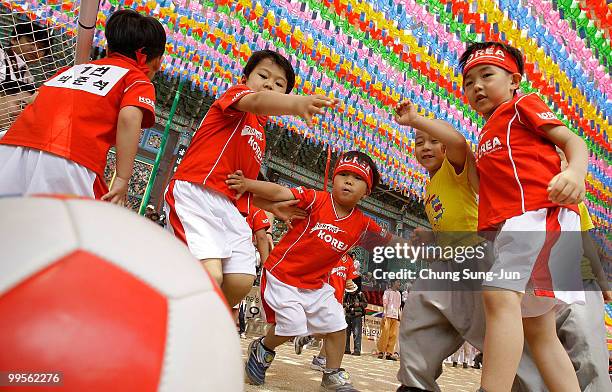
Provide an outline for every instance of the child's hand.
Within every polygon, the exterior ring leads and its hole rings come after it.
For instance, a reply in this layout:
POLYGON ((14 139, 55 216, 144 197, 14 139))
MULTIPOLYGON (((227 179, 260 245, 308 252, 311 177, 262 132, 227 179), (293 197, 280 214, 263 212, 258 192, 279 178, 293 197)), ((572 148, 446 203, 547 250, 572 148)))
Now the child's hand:
POLYGON ((225 181, 229 189, 236 191, 236 201, 247 191, 247 180, 244 176, 242 170, 237 170, 235 173, 228 175, 228 179, 225 181))
POLYGON ((101 200, 108 201, 113 204, 116 204, 121 206, 125 206, 129 179, 124 179, 120 177, 116 176, 112 184, 110 191, 106 194, 102 196, 101 200))
POLYGON ((611 303, 612 303, 612 291, 608 290, 606 290, 602 291, 604 302, 608 304, 611 303))
POLYGON ((586 191, 585 188, 585 178, 570 168, 569 168, 556 175, 550 182, 547 189, 549 200, 559 205, 576 204, 583 200, 586 191))
POLYGON ((293 228, 292 227, 292 220, 297 219, 304 219, 307 215, 306 211, 299 208, 293 206, 299 202, 299 200, 289 200, 287 201, 277 202, 272 204, 269 209, 274 215, 286 223, 289 229, 293 228))
POLYGON ((313 127, 312 117, 316 114, 324 115, 324 108, 329 107, 333 107, 339 103, 339 99, 334 99, 321 95, 307 95, 305 96, 293 95, 294 103, 294 114, 300 116, 307 123, 308 127, 313 127))
POLYGON ((411 126, 415 120, 418 116, 417 112, 416 107, 410 100, 405 100, 399 103, 395 109, 395 121, 400 125, 411 126))

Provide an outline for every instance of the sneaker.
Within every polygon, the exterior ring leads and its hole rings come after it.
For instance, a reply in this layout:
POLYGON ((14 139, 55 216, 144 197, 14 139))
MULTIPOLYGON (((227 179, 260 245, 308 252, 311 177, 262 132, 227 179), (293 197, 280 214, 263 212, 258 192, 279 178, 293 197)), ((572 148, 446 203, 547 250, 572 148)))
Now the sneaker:
POLYGON ((381 353, 378 354, 378 359, 383 359, 385 354, 381 352, 381 353))
POLYGON ((321 383, 321 389, 325 391, 348 392, 358 392, 358 390, 354 388, 350 381, 350 377, 348 373, 342 368, 337 370, 330 373, 324 372, 321 383))
POLYGON ((472 368, 477 369, 481 369, 481 365, 479 363, 475 363, 472 367, 472 368))
POLYGON ((452 367, 455 367, 456 368, 458 364, 457 362, 452 362, 452 367))
POLYGON ((313 338, 310 336, 299 336, 294 339, 294 348, 296 355, 300 355, 305 345, 306 345, 311 342, 313 338))
POLYGON ((248 355, 245 367, 245 372, 251 384, 258 385, 262 385, 265 380, 265 374, 272 362, 275 356, 275 352, 266 350, 262 343, 263 337, 251 342, 248 348, 248 355))
POLYGON ((391 355, 387 354, 385 358, 386 360, 397 361, 397 358, 391 355))
POLYGON ((355 356, 361 356, 361 353, 359 352, 353 352, 352 355, 355 356))
POLYGON ((465 370, 466 368, 467 370, 468 366, 467 362, 463 362, 463 365, 462 365, 465 370))
POLYGON ((324 371, 326 367, 326 358, 318 357, 320 356, 314 355, 311 364, 311 369, 320 371, 324 371))
POLYGON ((247 338, 246 334, 247 333, 243 332, 241 333, 240 334, 240 338, 245 339, 247 338))

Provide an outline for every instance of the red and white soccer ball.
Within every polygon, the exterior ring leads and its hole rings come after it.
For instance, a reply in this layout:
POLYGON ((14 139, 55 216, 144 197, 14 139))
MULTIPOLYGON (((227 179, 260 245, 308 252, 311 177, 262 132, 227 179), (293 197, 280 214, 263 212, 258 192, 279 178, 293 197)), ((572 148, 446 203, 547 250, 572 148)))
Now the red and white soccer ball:
POLYGON ((62 373, 63 388, 52 390, 87 391, 243 391, 243 368, 239 339, 225 303, 208 276, 183 244, 155 224, 125 209, 102 202, 86 200, 34 197, 0 199, 0 371, 62 373))

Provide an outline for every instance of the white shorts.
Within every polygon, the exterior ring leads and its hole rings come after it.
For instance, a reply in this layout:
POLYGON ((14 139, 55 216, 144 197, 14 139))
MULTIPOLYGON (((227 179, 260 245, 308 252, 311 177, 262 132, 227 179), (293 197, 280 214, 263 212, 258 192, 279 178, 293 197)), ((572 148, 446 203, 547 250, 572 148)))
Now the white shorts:
POLYGON ((256 252, 252 242, 252 233, 245 219, 238 210, 225 195, 197 184, 173 179, 168 186, 165 193, 164 211, 167 217, 166 228, 173 232, 175 236, 185 242, 194 256, 200 260, 209 259, 222 259, 223 274, 238 273, 256 275, 256 252))
POLYGON ((267 271, 262 276, 261 288, 262 292, 262 303, 267 322, 276 324, 275 334, 279 336, 300 336, 316 334, 325 334, 339 331, 347 328, 343 307, 334 296, 335 290, 326 282, 321 289, 301 289, 287 284, 277 279, 267 271))
POLYGON ((523 317, 535 317, 546 313, 559 304, 584 303, 585 299, 581 283, 580 262, 583 252, 579 215, 570 209, 559 207, 552 207, 527 212, 519 216, 513 217, 504 222, 494 241, 494 262, 491 269, 493 280, 483 282, 483 286, 495 287, 525 293, 522 303, 523 317))
POLYGON ((99 179, 94 172, 75 162, 40 150, 16 146, 0 145, 0 196, 20 196, 34 194, 57 194, 74 195, 99 199, 107 190, 103 180, 99 179))

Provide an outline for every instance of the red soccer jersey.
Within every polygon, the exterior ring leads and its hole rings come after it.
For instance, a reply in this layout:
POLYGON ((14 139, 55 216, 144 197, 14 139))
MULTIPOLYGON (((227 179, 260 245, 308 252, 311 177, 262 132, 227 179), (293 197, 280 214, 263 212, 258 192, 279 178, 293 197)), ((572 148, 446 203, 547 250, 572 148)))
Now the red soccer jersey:
POLYGON ((236 85, 227 90, 220 98, 213 103, 203 120, 176 172, 172 178, 176 179, 201 184, 225 195, 233 201, 242 214, 248 215, 251 195, 244 195, 235 203, 235 192, 231 191, 225 182, 229 174, 233 174, 237 170, 241 170, 246 178, 256 179, 259 172, 266 144, 264 127, 267 121, 267 117, 237 110, 231 106, 245 96, 254 93, 245 85, 236 85))
POLYGON ((341 256, 349 250, 352 246, 361 241, 385 243, 389 240, 386 231, 356 208, 346 217, 338 218, 330 193, 299 187, 291 190, 295 198, 300 201, 295 206, 306 210, 308 214, 306 219, 294 221, 292 230, 287 233, 275 247, 264 264, 264 268, 281 281, 292 286, 305 289, 319 289, 327 280, 328 274, 338 261, 341 256), (371 234, 376 239, 368 238, 367 234, 371 234))
POLYGON ((264 211, 260 209, 256 208, 251 208, 249 213, 246 218, 247 222, 253 233, 257 231, 262 229, 267 230, 270 226, 270 221, 268 217, 264 211))
POLYGON ((499 224, 512 217, 522 215, 524 212, 557 205, 548 199, 547 187, 552 178, 560 172, 560 159, 554 144, 547 139, 543 130, 544 125, 563 125, 536 94, 529 94, 515 97, 510 101, 504 103, 497 108, 487 122, 480 133, 477 155, 477 166, 480 178, 478 224, 478 230, 494 230, 499 224))
POLYGON ((359 276, 354 265, 354 259, 345 254, 338 261, 335 267, 333 267, 329 275, 329 279, 328 283, 335 289, 335 296, 338 302, 342 304, 347 280, 356 278, 359 276))
POLYGON ((134 106, 143 109, 142 127, 149 127, 154 125, 155 88, 148 78, 137 66, 136 61, 118 54, 111 54, 109 57, 64 69, 42 85, 34 102, 27 107, 11 127, 0 143, 10 145, 28 147, 54 154, 75 162, 95 172, 99 177, 103 179, 109 148, 115 144, 119 111, 125 106, 134 106))

